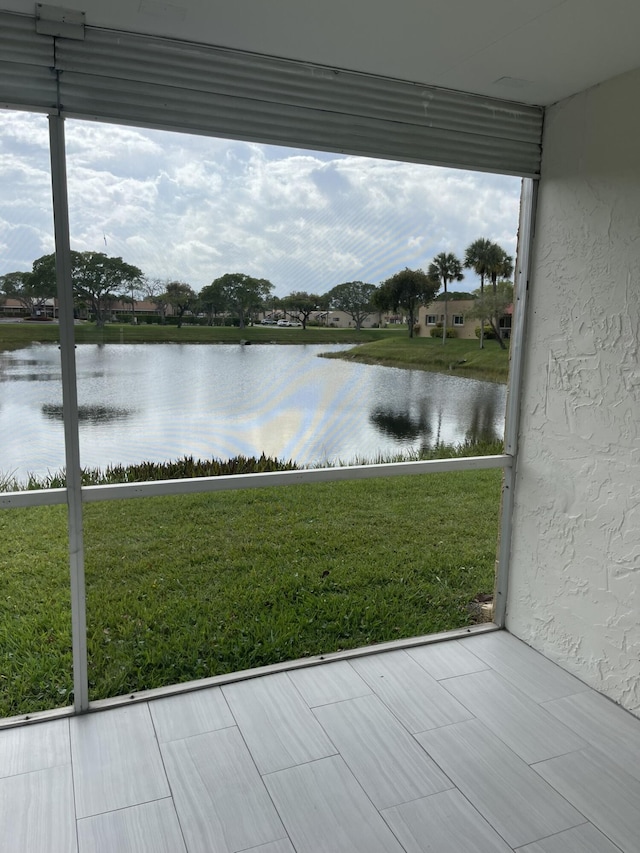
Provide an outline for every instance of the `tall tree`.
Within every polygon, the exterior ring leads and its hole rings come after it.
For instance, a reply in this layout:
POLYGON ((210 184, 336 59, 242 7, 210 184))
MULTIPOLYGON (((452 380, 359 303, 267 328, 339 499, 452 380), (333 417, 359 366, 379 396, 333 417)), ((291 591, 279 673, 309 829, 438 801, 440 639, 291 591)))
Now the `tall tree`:
POLYGON ((409 338, 413 337, 415 324, 419 307, 427 304, 433 300, 440 286, 439 281, 436 281, 421 269, 415 270, 405 268, 382 283, 376 291, 374 298, 376 306, 385 309, 396 310, 401 307, 406 313, 408 318, 409 332, 409 338))
POLYGON ((6 297, 16 299, 31 317, 37 316, 40 311, 44 310, 48 300, 53 299, 56 295, 56 287, 55 278, 39 279, 29 272, 16 271, 0 276, 0 292, 6 297))
POLYGON ((181 328, 183 319, 187 310, 193 310, 198 300, 198 296, 188 283, 173 281, 168 284, 165 293, 162 298, 167 304, 171 305, 178 319, 178 328, 181 328))
POLYGON ((444 345, 446 341, 448 322, 448 284, 455 281, 461 281, 464 277, 460 260, 452 253, 448 253, 442 252, 435 256, 433 261, 428 268, 428 275, 442 283, 444 294, 444 317, 442 343, 444 345))
POLYGON ((213 326, 218 315, 224 313, 228 307, 228 301, 222 284, 219 279, 203 287, 200 291, 199 296, 201 305, 207 316, 207 321, 209 326, 213 326))
POLYGON ((301 291, 293 291, 291 294, 283 298, 280 304, 290 315, 295 317, 302 325, 303 329, 306 329, 306 325, 310 316, 313 311, 318 309, 321 297, 317 294, 312 294, 301 291))
POLYGON ((332 309, 342 311, 350 315, 355 324, 356 331, 360 331, 363 321, 376 310, 373 301, 377 286, 359 281, 352 281, 337 285, 329 291, 327 295, 328 303, 332 309))
MULTIPOLYGON (((484 294, 484 286, 486 278, 489 273, 493 255, 492 247, 494 244, 486 238, 478 238, 466 248, 464 264, 465 268, 473 269, 476 274, 480 277, 480 299, 484 294)), ((481 319, 480 348, 484 348, 484 319, 481 319)))
POLYGON ((236 314, 239 320, 239 327, 244 329, 246 320, 251 314, 263 307, 274 287, 267 279, 258 279, 242 273, 228 273, 215 280, 211 283, 221 287, 229 308, 236 314))
POLYGON ((486 290, 481 294, 479 289, 475 293, 476 298, 472 306, 465 311, 466 317, 479 319, 482 323, 488 318, 492 329, 501 349, 506 349, 500 326, 500 319, 505 316, 513 304, 514 292, 513 282, 508 281, 498 281, 494 289, 486 290))
MULTIPOLYGON (((103 253, 87 251, 79 252, 71 250, 71 276, 75 302, 88 307, 94 315, 97 327, 104 326, 110 305, 117 299, 128 298, 128 291, 139 286, 142 280, 142 271, 137 267, 127 263, 120 257, 109 257, 103 253)), ((34 261, 32 277, 36 287, 49 287, 56 282, 55 254, 49 254, 34 261)))
MULTIPOLYGON (((491 247, 488 272, 492 285, 492 291, 495 303, 498 305, 497 283, 499 278, 503 280, 507 280, 513 275, 513 260, 499 244, 493 243, 491 247)), ((505 348, 499 323, 500 313, 493 311, 487 315, 501 348, 505 348)))
POLYGON ((144 298, 153 303, 161 319, 161 321, 164 325, 168 304, 163 298, 168 284, 168 280, 154 279, 149 279, 145 277, 141 282, 140 289, 144 298))

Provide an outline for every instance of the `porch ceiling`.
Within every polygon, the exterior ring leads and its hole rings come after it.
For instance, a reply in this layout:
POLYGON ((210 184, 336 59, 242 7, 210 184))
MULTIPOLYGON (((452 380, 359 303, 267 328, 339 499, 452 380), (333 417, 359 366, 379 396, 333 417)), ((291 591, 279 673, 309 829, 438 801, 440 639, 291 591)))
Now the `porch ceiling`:
MULTIPOLYGON (((85 12, 88 25, 217 45, 433 85, 530 104, 547 105, 638 66, 637 34, 640 30, 640 4, 633 0, 482 0, 355 0, 328 0, 313 4, 296 0, 226 0, 109 0, 64 0, 58 5, 85 12)), ((33 15, 34 7, 32 0, 0 0, 1 9, 33 15)))

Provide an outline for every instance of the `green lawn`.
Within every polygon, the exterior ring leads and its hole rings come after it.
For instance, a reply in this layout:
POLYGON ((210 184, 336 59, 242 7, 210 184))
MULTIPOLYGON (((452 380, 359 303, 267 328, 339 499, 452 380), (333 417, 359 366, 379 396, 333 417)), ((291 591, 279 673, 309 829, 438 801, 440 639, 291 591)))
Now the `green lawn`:
POLYGON ((417 337, 410 339, 406 333, 402 336, 385 337, 371 342, 365 342, 360 346, 342 353, 329 356, 367 363, 418 369, 453 374, 470 378, 506 383, 508 377, 509 361, 509 350, 501 350, 497 342, 493 340, 486 341, 483 350, 479 346, 479 340, 448 339, 444 347, 441 339, 426 337, 417 337))
MULTIPOLYGON (((243 340, 255 343, 356 343, 408 335, 406 327, 390 329, 364 329, 357 333, 354 329, 336 329, 317 327, 310 327, 306 329, 255 325, 241 330, 234 327, 183 326, 179 329, 173 325, 149 325, 142 323, 138 325, 111 323, 100 329, 92 323, 80 323, 75 326, 76 343, 158 343, 171 342, 194 343, 237 343, 243 340)), ((59 328, 57 323, 18 322, 0 324, 0 350, 16 349, 28 346, 32 342, 55 342, 59 340, 59 328)))
MULTIPOLYGON (((94 699, 295 658, 459 627, 470 623, 469 607, 476 596, 493 592, 501 471, 487 470, 173 497, 138 499, 85 505, 85 518, 90 694, 94 699)), ((69 704, 72 690, 65 507, 40 507, 0 512, 0 535, 2 539, 0 617, 0 714, 9 715, 69 704)))
MULTIPOLYGON (((355 344, 354 348, 344 353, 330 356, 367 363, 435 371, 503 383, 507 381, 509 364, 509 350, 501 350, 495 341, 489 339, 481 351, 477 340, 448 339, 444 347, 440 338, 422 337, 409 338, 406 327, 394 327, 386 329, 364 329, 357 333, 354 329, 328 329, 319 327, 299 328, 284 328, 256 325, 242 330, 232 327, 185 326, 179 330, 176 326, 116 324, 112 323, 99 330, 93 323, 80 323, 75 328, 76 343, 190 343, 213 344, 238 343, 242 340, 257 344, 266 343, 355 344)), ((54 342, 59 340, 59 329, 56 323, 0 323, 0 351, 18 349, 35 342, 54 342)))

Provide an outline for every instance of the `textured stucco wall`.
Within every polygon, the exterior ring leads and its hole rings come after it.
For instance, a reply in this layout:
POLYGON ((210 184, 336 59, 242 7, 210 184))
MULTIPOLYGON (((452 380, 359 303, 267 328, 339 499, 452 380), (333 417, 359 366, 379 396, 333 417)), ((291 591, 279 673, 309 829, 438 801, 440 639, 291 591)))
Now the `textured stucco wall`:
POLYGON ((545 126, 543 164, 533 256, 519 462, 515 495, 514 532, 507 621, 508 629, 628 709, 640 715, 640 253, 640 68, 558 104, 548 110, 545 126))

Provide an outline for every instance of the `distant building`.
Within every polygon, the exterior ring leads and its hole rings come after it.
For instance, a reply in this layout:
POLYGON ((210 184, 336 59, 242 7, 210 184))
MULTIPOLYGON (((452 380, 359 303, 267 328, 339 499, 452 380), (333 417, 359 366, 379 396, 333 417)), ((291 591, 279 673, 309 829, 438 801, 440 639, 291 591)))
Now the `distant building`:
MULTIPOLYGON (((463 339, 473 339, 477 337, 476 330, 480 328, 480 320, 468 317, 468 313, 474 306, 474 299, 450 299, 447 306, 448 327, 456 332, 456 337, 463 339)), ((431 334, 432 330, 437 329, 441 335, 444 321, 444 301, 439 299, 419 308, 418 323, 421 329, 421 334, 427 336, 431 334)), ((513 306, 509 306, 505 313, 498 321, 504 338, 510 338, 513 306)))

